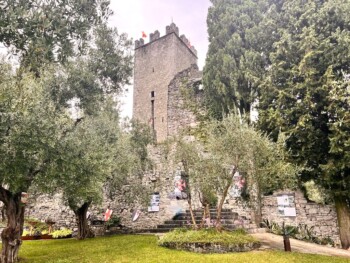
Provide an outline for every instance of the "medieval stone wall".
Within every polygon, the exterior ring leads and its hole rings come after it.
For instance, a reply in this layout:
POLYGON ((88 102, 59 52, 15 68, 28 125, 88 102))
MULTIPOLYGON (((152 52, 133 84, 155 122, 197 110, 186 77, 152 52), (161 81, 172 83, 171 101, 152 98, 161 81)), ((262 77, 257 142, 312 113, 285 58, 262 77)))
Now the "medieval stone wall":
MULTIPOLYGON (((113 214, 121 218, 121 224, 126 227, 134 230, 155 228, 157 225, 162 224, 165 220, 169 220, 178 213, 188 209, 187 200, 176 199, 173 194, 175 186, 175 174, 182 168, 176 164, 165 165, 161 150, 157 147, 149 146, 149 153, 154 163, 155 170, 145 174, 143 180, 143 184, 154 192, 158 192, 160 196, 159 212, 148 212, 147 206, 131 202, 125 198, 125 194, 122 192, 112 200, 105 197, 101 205, 93 205, 89 210, 92 217, 99 220, 103 220, 103 214, 108 207, 113 210, 113 214), (133 221, 132 217, 134 210, 140 210, 140 215, 137 221, 133 221)), ((58 229, 64 227, 77 230, 74 213, 63 203, 60 193, 52 196, 48 195, 42 195, 31 198, 27 205, 25 217, 33 217, 43 221, 49 218, 56 222, 54 227, 58 229)), ((194 198, 195 208, 199 208, 198 201, 194 198)))
POLYGON ((170 82, 168 90, 168 132, 168 136, 173 136, 179 133, 179 131, 187 127, 192 127, 196 126, 197 121, 195 116, 192 111, 188 109, 184 100, 188 100, 192 103, 197 103, 201 100, 202 94, 202 90, 197 90, 193 87, 201 82, 202 74, 198 69, 197 65, 192 65, 191 67, 177 74, 171 82, 170 82), (183 93, 185 89, 192 89, 194 96, 188 98, 184 98, 183 93))
POLYGON ((284 222, 288 225, 298 226, 300 224, 304 224, 310 227, 314 226, 313 230, 316 235, 321 238, 325 238, 330 237, 335 243, 340 244, 338 223, 336 211, 334 205, 323 205, 307 201, 301 191, 297 191, 288 193, 293 193, 295 197, 296 217, 282 217, 278 215, 277 204, 276 196, 282 192, 277 192, 270 196, 264 197, 262 211, 262 216, 267 219, 271 222, 272 221, 280 224, 280 225, 284 222))
MULTIPOLYGON (((301 191, 277 191, 272 195, 262 197, 262 218, 269 220, 270 223, 274 222, 279 224, 281 226, 283 222, 287 225, 297 226, 300 224, 307 225, 310 229, 312 226, 314 235, 320 238, 325 238, 330 237, 336 244, 340 244, 339 229, 338 227, 337 216, 334 205, 324 205, 310 202, 306 199, 301 191), (278 212, 277 196, 282 193, 287 194, 293 194, 295 198, 296 217, 287 217, 281 216, 278 212)), ((229 198, 226 201, 226 208, 229 208, 238 213, 241 217, 246 218, 248 222, 253 220, 253 212, 248 203, 243 201, 239 198, 229 198)))
MULTIPOLYGON (((103 214, 108 206, 114 211, 113 214, 120 217, 122 225, 133 230, 154 228, 165 221, 171 219, 177 213, 188 209, 187 199, 179 200, 169 197, 174 189, 174 175, 179 166, 172 171, 163 167, 161 173, 150 173, 144 176, 145 184, 149 184, 155 191, 160 193, 160 208, 159 212, 148 212, 146 207, 139 204, 131 204, 123 200, 123 194, 113 200, 105 199, 101 205, 93 206, 89 210, 92 216, 98 219, 103 219, 103 214), (140 209, 140 215, 138 221, 132 222, 132 214, 136 209, 140 209)), ((262 218, 282 225, 283 222, 287 225, 297 226, 303 224, 313 228, 314 235, 320 238, 325 238, 330 237, 336 244, 340 244, 339 234, 336 211, 333 205, 322 205, 306 201, 301 191, 295 192, 287 192, 295 194, 296 217, 282 217, 278 214, 277 195, 282 192, 277 192, 270 196, 263 197, 262 204, 262 218)), ((31 201, 27 206, 25 217, 33 217, 45 221, 48 217, 56 222, 55 228, 59 228, 64 227, 76 230, 75 218, 73 212, 66 206, 62 203, 60 194, 53 195, 55 196, 43 195, 38 197, 31 201)), ((231 210, 239 214, 239 222, 237 224, 248 228, 253 226, 253 214, 249 204, 238 198, 228 197, 223 207, 231 210)), ((160 151, 153 147, 154 158, 158 158, 158 167, 162 165, 161 162, 160 151)), ((200 203, 194 194, 194 209, 200 208, 200 203)))

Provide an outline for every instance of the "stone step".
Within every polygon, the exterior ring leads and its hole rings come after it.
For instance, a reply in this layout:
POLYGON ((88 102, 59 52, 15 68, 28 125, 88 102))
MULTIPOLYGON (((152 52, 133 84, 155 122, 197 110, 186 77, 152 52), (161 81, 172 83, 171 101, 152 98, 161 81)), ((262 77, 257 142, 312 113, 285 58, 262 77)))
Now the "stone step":
MULTIPOLYGON (((192 219, 191 215, 178 215, 174 217, 173 216, 173 220, 190 220, 192 219)), ((221 219, 225 219, 234 220, 238 218, 238 216, 232 215, 223 215, 222 214, 221 219)), ((203 216, 204 215, 199 216, 195 215, 195 219, 198 220, 202 220, 203 216)), ((217 217, 217 215, 211 215, 210 218, 212 219, 216 219, 217 217)))
MULTIPOLYGON (((166 220, 168 221, 164 221, 165 226, 166 224, 170 224, 185 225, 187 225, 187 224, 192 222, 192 220, 166 220)), ((236 220, 228 219, 222 219, 221 222, 223 224, 233 224, 235 221, 236 220)), ((196 223, 201 223, 202 221, 202 219, 198 219, 197 218, 196 223)), ((215 221, 215 219, 212 219, 212 221, 215 221)))
MULTIPOLYGON (((238 213, 236 213, 231 211, 229 212, 222 212, 221 215, 234 215, 238 216, 238 213)), ((203 211, 198 211, 200 212, 193 212, 194 215, 203 215, 203 211)), ((179 213, 179 215, 189 215, 192 213, 188 212, 183 212, 179 213)), ((215 212, 210 212, 211 215, 217 215, 217 213, 215 212)))
MULTIPOLYGON (((203 209, 194 209, 196 210, 191 210, 194 212, 203 212, 203 209)), ((232 210, 230 209, 222 209, 222 212, 232 212, 232 210)), ((216 208, 212 208, 208 210, 210 210, 210 212, 217 212, 217 209, 216 208)), ((185 212, 187 213, 188 212, 189 214, 190 210, 187 209, 185 212)))
MULTIPOLYGON (((184 227, 189 227, 192 225, 186 225, 182 226, 175 224, 162 224, 164 225, 159 225, 158 224, 157 229, 172 229, 184 227)), ((222 224, 225 229, 236 229, 237 227, 237 225, 233 224, 222 224)))

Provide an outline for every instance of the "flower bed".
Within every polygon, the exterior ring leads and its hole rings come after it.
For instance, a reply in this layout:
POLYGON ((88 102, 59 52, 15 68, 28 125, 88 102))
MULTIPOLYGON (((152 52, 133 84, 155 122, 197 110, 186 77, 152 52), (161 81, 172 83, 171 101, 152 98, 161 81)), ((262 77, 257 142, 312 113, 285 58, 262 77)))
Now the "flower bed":
POLYGON ((260 243, 256 239, 242 231, 231 231, 233 232, 226 231, 218 232, 213 229, 208 229, 196 231, 194 230, 186 230, 182 229, 170 232, 161 237, 158 243, 161 246, 174 249, 190 251, 200 253, 217 253, 240 252, 245 252, 250 251, 256 249, 260 247, 260 243))

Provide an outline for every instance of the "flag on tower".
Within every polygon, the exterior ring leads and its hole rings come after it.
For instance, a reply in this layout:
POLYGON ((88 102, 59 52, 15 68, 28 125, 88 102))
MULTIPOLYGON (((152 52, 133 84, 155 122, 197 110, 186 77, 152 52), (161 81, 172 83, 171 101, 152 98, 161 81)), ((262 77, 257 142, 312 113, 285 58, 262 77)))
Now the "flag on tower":
POLYGON ((190 41, 188 41, 188 47, 191 48, 192 47, 190 41))
POLYGON ((147 36, 145 32, 143 30, 142 32, 142 38, 147 38, 147 36))

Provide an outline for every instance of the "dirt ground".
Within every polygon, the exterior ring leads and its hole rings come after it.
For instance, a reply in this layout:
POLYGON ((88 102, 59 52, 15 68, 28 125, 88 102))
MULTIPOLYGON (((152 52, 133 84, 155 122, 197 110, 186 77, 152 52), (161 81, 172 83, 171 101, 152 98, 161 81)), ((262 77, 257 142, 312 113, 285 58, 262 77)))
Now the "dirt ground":
MULTIPOLYGON (((331 256, 337 256, 346 257, 350 259, 350 251, 348 250, 339 249, 302 241, 293 239, 290 239, 291 246, 291 250, 296 252, 312 254, 319 254, 331 256)), ((262 246, 261 246, 260 250, 272 250, 270 249, 279 250, 284 250, 283 238, 282 236, 276 235, 269 233, 257 233, 253 234, 250 234, 260 240, 262 246)))

